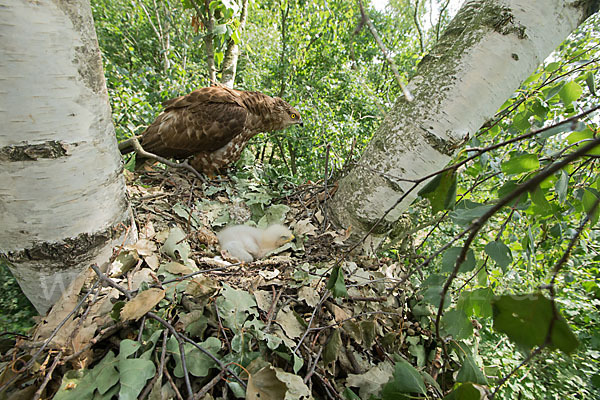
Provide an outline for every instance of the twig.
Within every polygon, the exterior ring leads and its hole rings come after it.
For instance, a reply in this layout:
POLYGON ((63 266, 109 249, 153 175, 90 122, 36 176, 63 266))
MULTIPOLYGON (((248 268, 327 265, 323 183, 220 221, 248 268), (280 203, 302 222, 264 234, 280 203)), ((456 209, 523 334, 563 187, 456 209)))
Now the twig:
POLYGON ((52 332, 48 338, 44 342, 42 346, 38 350, 25 365, 25 366, 18 371, 15 375, 0 387, 0 393, 2 392, 9 386, 17 379, 19 375, 18 373, 28 370, 34 363, 41 354, 56 335, 58 332, 66 323, 75 312, 80 308, 83 303, 95 289, 98 285, 100 281, 96 281, 92 287, 83 297, 77 304, 74 308, 58 325, 52 332))
POLYGON ((440 343, 444 343, 441 339, 439 326, 445 300, 444 298, 448 291, 454 279, 457 275, 460 267, 466 258, 466 255, 470 245, 479 231, 487 221, 491 217, 502 208, 520 196, 527 191, 538 186, 542 181, 566 166, 566 165, 590 151, 600 143, 600 138, 596 138, 592 142, 567 156, 559 162, 549 166, 543 171, 519 186, 519 187, 501 199, 487 212, 475 221, 467 229, 471 232, 465 242, 457 259, 453 270, 445 283, 441 292, 441 297, 435 321, 435 326, 436 336, 440 343))
POLYGON ((215 311, 217 318, 218 325, 221 332, 226 343, 228 351, 231 352, 231 345, 228 338, 224 327, 222 323, 221 317, 219 312, 217 302, 214 302, 215 311))
POLYGON ((363 19, 367 25, 376 42, 393 72, 396 79, 401 89, 406 100, 410 102, 414 100, 414 98, 402 81, 402 80, 396 65, 393 59, 389 56, 389 52, 380 37, 375 27, 371 21, 368 15, 365 11, 361 0, 357 0, 359 5, 360 11, 363 19))
MULTIPOLYGON (((178 342, 183 372, 184 372, 184 378, 189 398, 193 397, 193 392, 185 359, 185 352, 181 336, 170 323, 160 317, 152 312, 147 312, 145 315, 157 321, 167 328, 174 335, 178 342)), ((130 301, 132 297, 131 292, 125 289, 103 274, 96 265, 92 265, 91 267, 97 275, 99 279, 96 283, 101 281, 106 283, 110 286, 122 292, 130 301)))
POLYGON ((183 397, 179 391, 173 379, 169 373, 168 370, 165 365, 163 368, 163 372, 170 384, 176 395, 179 400, 184 400, 183 397))
POLYGON ((303 381, 306 385, 311 378, 315 371, 316 366, 319 359, 325 346, 320 346, 318 352, 314 358, 312 362, 312 365, 309 370, 303 381))
POLYGON ((308 334, 311 330, 311 326, 313 322, 318 310, 320 310, 323 303, 330 295, 332 293, 328 290, 325 290, 324 294, 321 298, 316 306, 315 306, 310 319, 307 325, 307 328, 301 337, 293 351, 294 354, 297 354, 299 348, 302 344, 308 334))
POLYGON ((221 371, 198 392, 194 395, 194 400, 199 400, 201 399, 223 378, 224 372, 222 369, 221 371))
POLYGON ((422 30, 420 26, 418 18, 419 0, 416 0, 415 9, 413 15, 413 19, 417 30, 419 41, 421 53, 425 53, 425 49, 422 30))
MULTIPOLYGON (((328 170, 331 145, 328 141, 326 145, 325 166, 324 184, 325 198, 325 202, 329 199, 328 187, 328 176, 329 172, 328 170)), ((327 207, 323 207, 323 222, 321 225, 321 232, 325 232, 328 223, 327 212, 327 207)))
POLYGON ((523 366, 525 365, 541 352, 545 345, 543 346, 537 347, 534 351, 530 352, 530 354, 517 366, 508 374, 499 381, 490 399, 493 400, 502 385, 523 366))
POLYGON ((55 357, 53 362, 47 372, 44 380, 34 395, 33 400, 39 400, 44 390, 51 378, 54 370, 59 363, 61 357, 63 353, 61 350, 55 357))
POLYGON ((206 179, 194 168, 188 164, 187 160, 181 163, 176 163, 169 160, 165 158, 149 152, 143 149, 137 138, 133 137, 131 142, 137 154, 146 158, 153 159, 173 168, 182 168, 187 170, 191 172, 199 179, 204 183, 207 183, 206 179))
POLYGON ((284 287, 282 287, 277 293, 274 297, 266 317, 267 318, 267 322, 265 330, 268 331, 272 322, 274 314, 275 309, 280 297, 284 291, 284 287))

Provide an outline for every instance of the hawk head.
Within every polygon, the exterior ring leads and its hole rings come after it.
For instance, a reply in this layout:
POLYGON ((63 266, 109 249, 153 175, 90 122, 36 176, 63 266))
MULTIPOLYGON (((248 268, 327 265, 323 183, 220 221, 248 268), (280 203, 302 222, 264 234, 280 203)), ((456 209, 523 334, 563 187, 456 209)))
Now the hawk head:
POLYGON ((298 111, 288 103, 279 97, 274 97, 275 103, 273 109, 274 112, 279 118, 281 125, 279 129, 283 129, 289 126, 299 124, 297 125, 303 126, 303 122, 301 117, 298 111))

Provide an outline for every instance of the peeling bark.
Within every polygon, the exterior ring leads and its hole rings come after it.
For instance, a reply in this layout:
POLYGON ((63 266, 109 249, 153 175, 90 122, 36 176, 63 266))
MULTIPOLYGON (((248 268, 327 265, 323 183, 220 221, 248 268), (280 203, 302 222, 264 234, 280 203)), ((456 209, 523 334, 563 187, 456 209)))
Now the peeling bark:
POLYGON ((135 237, 136 231, 125 195, 125 187, 102 68, 89 2, 69 0, 43 0, 32 2, 21 0, 9 0, 0 7, 0 102, 0 191, 0 262, 8 265, 24 292, 40 313, 44 313, 55 301, 73 278, 92 263, 106 261, 112 254, 113 247, 135 237))
POLYGON ((575 1, 557 0, 472 0, 465 3, 430 54, 421 61, 417 74, 408 85, 416 100, 409 103, 400 97, 377 131, 355 168, 340 182, 339 189, 330 205, 331 213, 339 225, 352 228, 355 239, 361 238, 385 215, 384 220, 372 231, 371 240, 378 245, 394 228, 394 224, 415 198, 419 188, 408 194, 404 200, 393 207, 412 185, 411 181, 443 169, 465 142, 503 103, 535 69, 577 26, 598 9, 598 0, 575 1))

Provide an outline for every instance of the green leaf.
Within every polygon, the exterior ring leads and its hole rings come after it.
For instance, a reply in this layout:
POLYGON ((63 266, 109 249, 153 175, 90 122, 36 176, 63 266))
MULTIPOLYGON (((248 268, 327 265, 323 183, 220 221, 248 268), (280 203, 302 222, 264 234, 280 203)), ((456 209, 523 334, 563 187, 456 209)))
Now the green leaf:
POLYGON ((382 394, 382 400, 390 400, 397 399, 405 393, 413 393, 426 394, 426 388, 423 377, 421 375, 411 364, 401 358, 395 365, 393 376, 387 384, 383 387, 382 394))
POLYGON ((599 216, 600 208, 597 204, 599 197, 598 192, 594 189, 590 188, 586 188, 583 195, 582 199, 582 203, 585 211, 590 217, 591 225, 595 225, 597 223, 599 216))
POLYGON ((216 301, 220 316, 223 320, 225 326, 236 332, 240 331, 245 321, 251 316, 258 316, 257 306, 255 298, 248 291, 232 289, 229 285, 224 284, 221 294, 216 301))
POLYGON ((343 271, 340 264, 332 269, 332 271, 327 283, 326 288, 327 289, 331 290, 332 294, 334 298, 341 297, 347 297, 347 291, 344 280, 343 271))
POLYGON ((446 312, 442 319, 444 330, 447 334, 458 340, 467 338, 473 335, 473 326, 471 322, 465 313, 465 312, 459 309, 454 309, 446 312))
POLYGON ((567 106, 571 105, 572 102, 580 98, 583 92, 582 88, 578 83, 574 81, 570 81, 564 85, 558 93, 564 105, 567 106))
POLYGON ((214 26, 213 31, 212 33, 215 35, 222 35, 227 32, 227 28, 225 24, 219 24, 214 26))
POLYGON ((543 190, 538 186, 531 191, 531 198, 535 206, 533 210, 536 215, 546 216, 552 213, 552 207, 546 198, 543 190))
POLYGON ((131 172, 134 172, 136 163, 136 153, 132 153, 127 162, 126 164, 125 162, 124 169, 125 169, 131 172))
MULTIPOLYGON (((595 134, 594 133, 590 128, 585 128, 585 129, 577 131, 572 132, 568 137, 567 135, 567 142, 570 144, 574 144, 583 141, 591 140, 593 139, 595 134)), ((581 145, 585 145, 585 141, 584 143, 578 144, 581 145)))
MULTIPOLYGON (((443 288, 442 286, 431 286, 426 289, 423 293, 424 298, 423 300, 428 303, 431 304, 437 308, 440 305, 441 295, 443 288)), ((446 293, 444 300, 444 308, 448 308, 451 304, 449 293, 446 293)), ((420 305, 418 304, 412 307, 413 314, 418 313, 418 310, 415 310, 415 308, 420 305)), ((426 315, 428 315, 428 309, 426 315)))
POLYGON ((136 400, 146 384, 146 381, 154 376, 156 368, 153 362, 145 359, 137 358, 126 358, 135 353, 140 347, 140 343, 126 338, 120 344, 118 363, 120 387, 119 394, 119 399, 130 400, 136 400))
POLYGON ((488 212, 494 206, 490 205, 486 205, 477 203, 472 203, 474 204, 470 204, 468 208, 463 208, 454 210, 450 215, 453 221, 460 225, 466 226, 471 224, 475 220, 479 218, 488 212))
POLYGON ((547 101, 551 99, 559 93, 564 85, 565 85, 565 82, 563 81, 561 82, 560 82, 555 86, 548 90, 546 94, 545 99, 547 101))
MULTIPOLYGON (((544 346, 553 317, 552 302, 541 294, 532 293, 518 296, 512 295, 496 296, 492 304, 493 308, 493 326, 496 331, 504 333, 514 342, 529 349, 535 346, 544 346)), ((550 336, 550 348, 557 348, 566 353, 571 353, 578 345, 578 340, 560 313, 552 325, 552 332, 550 336)))
POLYGON ((257 225, 261 228, 265 228, 270 225, 284 222, 286 215, 290 209, 288 205, 281 204, 271 206, 265 211, 265 215, 260 219, 257 225))
POLYGON ((117 367, 118 360, 112 351, 110 351, 93 369, 98 390, 100 394, 105 394, 111 388, 119 382, 119 372, 116 367, 117 367))
POLYGON ((174 260, 180 260, 184 262, 187 260, 189 255, 191 251, 191 247, 186 240, 186 235, 180 227, 174 227, 170 229, 167 239, 161 248, 161 252, 163 252, 168 255, 174 260))
MULTIPOLYGON (((445 273, 449 273, 453 271, 458 258, 463 248, 457 247, 448 248, 443 254, 442 261, 441 272, 445 273)), ((474 253, 472 249, 468 249, 466 255, 465 259, 459 268, 459 272, 467 272, 471 271, 475 268, 476 264, 474 253)))
POLYGON ((353 392, 350 388, 346 387, 343 393, 342 393, 345 399, 346 400, 361 400, 359 396, 353 392))
MULTIPOLYGON (((216 363, 210 357, 190 343, 184 343, 184 350, 186 362, 186 365, 190 374, 197 377, 203 377, 207 376, 211 368, 216 367, 216 363)), ((181 378, 183 377, 183 369, 179 345, 176 338, 172 336, 169 339, 167 343, 167 349, 173 356, 176 362, 175 368, 173 372, 176 377, 181 378)), ((215 337, 210 337, 205 341, 198 345, 216 357, 221 347, 221 341, 215 337)))
POLYGON ((555 184, 555 189, 557 193, 558 197, 560 203, 564 203, 566 201, 569 178, 568 174, 563 170, 562 169, 559 173, 559 177, 555 184))
POLYGON ((152 361, 133 358, 135 359, 120 359, 119 362, 120 384, 119 397, 120 400, 136 400, 146 384, 146 381, 150 379, 154 376, 156 367, 152 361))
POLYGON ((594 77, 594 73, 591 71, 589 71, 586 75, 586 83, 590 92, 595 96, 596 95, 595 82, 594 77))
POLYGON ((436 213, 443 210, 449 210, 454 208, 456 198, 457 178, 454 170, 449 170, 437 175, 426 184, 419 192, 419 196, 429 199, 432 209, 432 213, 436 213))
POLYGON ((464 354, 463 364, 456 377, 456 381, 465 383, 469 382, 484 385, 488 385, 487 379, 480 368, 477 365, 472 357, 468 354, 464 354))
POLYGON ((504 173, 508 175, 512 175, 535 170, 539 169, 540 165, 539 163, 538 156, 534 154, 524 154, 511 157, 508 161, 506 161, 501 164, 501 168, 504 173))
POLYGON ((485 251, 504 272, 506 272, 506 268, 511 264, 513 260, 510 248, 503 243, 503 242, 498 240, 490 242, 485 246, 485 251))
POLYGON ((445 396, 443 400, 478 400, 481 398, 481 394, 478 389, 474 387, 472 383, 464 383, 457 387, 451 392, 446 396, 445 396))
POLYGON ((334 329, 323 351, 323 362, 326 367, 331 363, 337 361, 342 345, 341 334, 339 329, 334 329))
POLYGON ((85 370, 72 370, 67 372, 63 377, 60 388, 53 398, 59 400, 76 400, 91 399, 97 386, 94 381, 92 371, 83 369, 85 370))
POLYGON ((459 299, 457 303, 457 308, 463 310, 467 316, 475 315, 479 317, 486 318, 492 316, 492 305, 491 303, 494 297, 492 289, 485 287, 487 288, 479 288, 472 291, 463 291, 460 295, 459 299))

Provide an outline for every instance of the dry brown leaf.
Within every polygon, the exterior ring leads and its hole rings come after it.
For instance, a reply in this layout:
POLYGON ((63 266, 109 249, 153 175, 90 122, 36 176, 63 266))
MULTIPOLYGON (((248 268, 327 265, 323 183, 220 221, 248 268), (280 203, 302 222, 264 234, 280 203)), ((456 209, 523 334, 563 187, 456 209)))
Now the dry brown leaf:
POLYGON ((148 268, 144 268, 140 270, 136 272, 135 272, 131 279, 131 286, 132 290, 138 290, 143 282, 153 282, 154 280, 152 276, 152 270, 148 268))
POLYGON ((156 271, 159 266, 159 259, 157 255, 158 254, 152 254, 152 255, 144 257, 144 260, 149 267, 154 271, 156 271))
POLYGON ((132 320, 136 320, 140 318, 155 307, 165 296, 165 290, 157 288, 152 288, 138 294, 137 296, 127 303, 126 303, 120 313, 122 321, 132 320))
POLYGON ((313 307, 315 307, 318 303, 320 299, 318 292, 313 288, 311 287, 303 286, 298 292, 298 299, 300 300, 304 300, 308 306, 313 307))
POLYGON ((93 322, 85 326, 80 327, 77 332, 73 338, 72 342, 73 352, 78 352, 90 342, 94 335, 97 329, 97 325, 93 322))
POLYGON ((185 290, 186 294, 195 297, 210 296, 216 292, 220 288, 220 284, 216 281, 207 277, 203 276, 199 276, 189 281, 189 282, 185 290))
POLYGON ((272 295, 270 292, 263 290, 257 290, 253 292, 258 306, 261 311, 267 312, 270 310, 272 302, 272 295))
POLYGON ((148 222, 141 230, 140 228, 139 234, 140 238, 150 239, 150 238, 154 237, 156 233, 152 221, 148 221, 148 222))
POLYGON ((276 322, 282 327, 285 332, 287 336, 293 339, 299 337, 303 334, 305 329, 301 324, 296 317, 295 313, 291 310, 289 306, 287 306, 277 312, 276 322))
MULTIPOLYGON (((66 289, 47 315, 43 320, 44 322, 37 325, 35 332, 33 336, 36 341, 45 340, 57 326, 75 307, 80 300, 79 295, 85 282, 95 274, 90 267, 77 276, 66 289)), ((67 328, 68 323, 60 329, 59 334, 54 339, 52 343, 66 343, 66 337, 60 338, 60 334, 69 335, 73 330, 67 328)), ((70 321, 73 321, 73 317, 70 317, 70 321)))
POLYGON ((176 262, 172 261, 165 265, 164 267, 166 271, 172 274, 179 275, 186 275, 195 272, 196 270, 189 266, 176 262))
POLYGON ((147 239, 140 239, 134 244, 123 247, 128 250, 136 250, 139 255, 144 256, 149 256, 155 253, 158 248, 154 242, 147 239))
POLYGON ((335 322, 339 323, 350 318, 352 314, 350 314, 340 307, 332 303, 331 302, 332 309, 334 316, 335 322))
POLYGON ((280 275, 281 272, 277 269, 272 270, 274 271, 263 270, 259 271, 259 275, 263 277, 264 279, 268 281, 273 279, 280 275))
POLYGON ((317 233, 317 227, 313 225, 310 221, 310 218, 306 218, 297 222, 294 228, 294 232, 296 235, 300 235, 315 236, 317 233))

